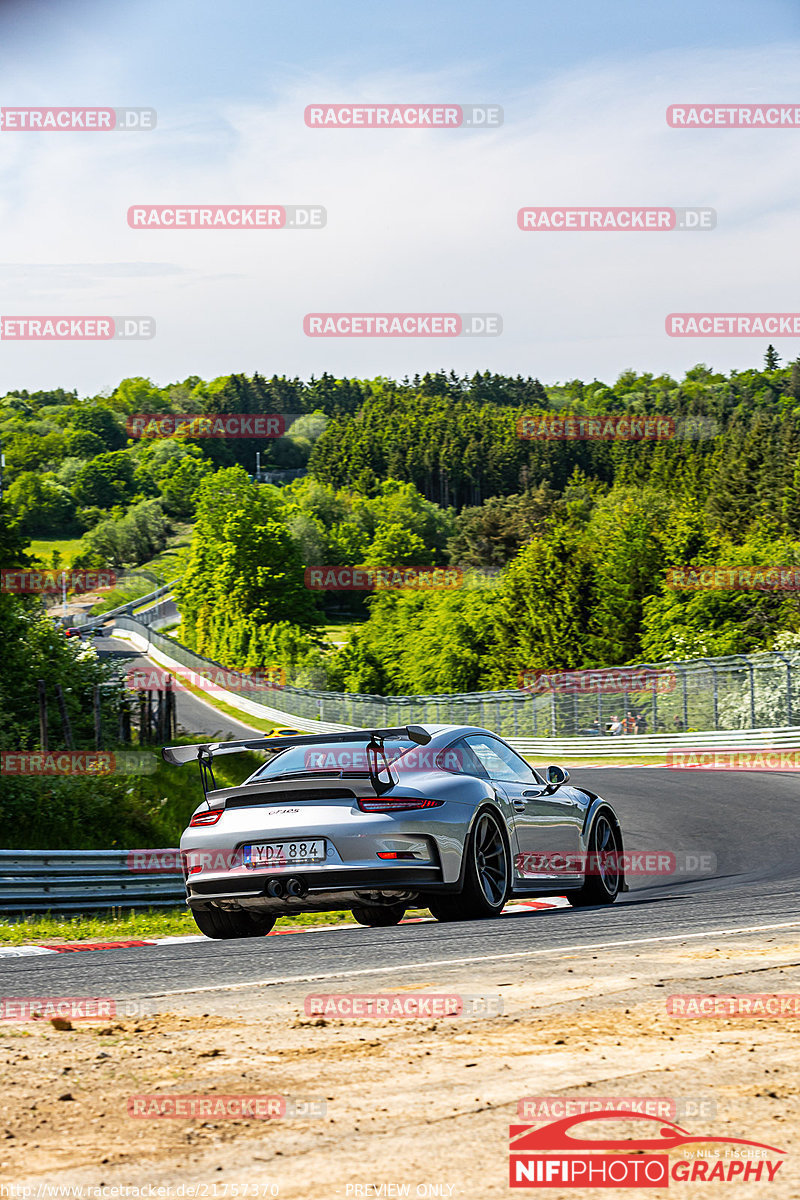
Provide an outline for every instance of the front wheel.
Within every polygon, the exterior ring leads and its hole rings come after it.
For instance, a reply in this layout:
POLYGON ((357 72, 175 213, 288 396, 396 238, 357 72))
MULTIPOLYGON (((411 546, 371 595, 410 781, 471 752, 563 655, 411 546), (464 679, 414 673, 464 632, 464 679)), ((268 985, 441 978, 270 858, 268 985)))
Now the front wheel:
POLYGON ((405 914, 406 908, 404 904, 394 905, 368 905, 358 906, 351 909, 352 915, 359 924, 371 927, 386 927, 396 925, 401 921, 405 914))
POLYGON ((600 814, 595 821, 589 839, 589 852, 587 858, 587 870, 583 885, 579 890, 566 893, 569 903, 575 907, 606 905, 614 902, 622 888, 622 875, 619 862, 621 851, 621 840, 614 824, 608 816, 600 814))
POLYGON ((485 810, 478 818, 469 839, 465 853, 467 857, 463 890, 460 894, 431 899, 428 906, 433 916, 440 921, 489 918, 499 916, 507 900, 511 884, 509 854, 499 821, 493 813, 485 810))
POLYGON ((226 939, 249 938, 265 936, 272 930, 277 918, 273 915, 242 910, 228 911, 213 907, 202 909, 193 909, 192 913, 195 921, 202 934, 213 939, 226 939))

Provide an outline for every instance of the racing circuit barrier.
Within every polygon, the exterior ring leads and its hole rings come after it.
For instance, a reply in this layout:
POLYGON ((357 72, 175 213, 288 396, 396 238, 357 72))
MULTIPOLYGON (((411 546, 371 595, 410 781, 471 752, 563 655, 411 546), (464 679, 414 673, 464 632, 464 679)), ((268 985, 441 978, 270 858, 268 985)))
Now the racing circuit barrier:
MULTIPOLYGON (((530 746, 529 753, 605 756, 651 754, 682 745, 752 746, 761 745, 800 746, 800 681, 800 650, 639 665, 613 669, 622 675, 654 679, 652 686, 628 690, 598 687, 583 690, 569 681, 544 691, 522 689, 458 694, 388 697, 317 691, 288 685, 276 690, 247 688, 247 699, 230 691, 220 697, 238 710, 302 729, 333 731, 350 728, 387 727, 411 723, 474 725, 495 730, 510 741, 530 746), (647 732, 617 736, 596 735, 614 714, 624 719, 634 710, 647 719, 647 732), (716 739, 711 743, 701 742, 706 736, 716 739)), ((130 616, 118 617, 115 627, 145 653, 168 668, 199 672, 220 666, 130 616)))
MULTIPOLYGON (((127 909, 176 906, 185 904, 184 880, 181 871, 157 873, 134 870, 130 864, 130 856, 136 852, 125 850, 58 851, 42 850, 0 850, 0 913, 33 913, 37 912, 80 913, 120 907, 127 909)), ((177 852, 156 851, 160 854, 177 852)))

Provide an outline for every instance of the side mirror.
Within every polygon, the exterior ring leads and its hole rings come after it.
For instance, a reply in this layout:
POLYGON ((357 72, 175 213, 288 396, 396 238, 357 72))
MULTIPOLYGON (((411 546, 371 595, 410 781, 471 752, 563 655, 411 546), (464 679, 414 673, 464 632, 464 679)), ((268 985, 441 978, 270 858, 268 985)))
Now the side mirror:
POLYGON ((551 765, 546 768, 545 775, 549 787, 553 790, 568 782, 569 778, 569 774, 567 770, 557 765, 551 765))

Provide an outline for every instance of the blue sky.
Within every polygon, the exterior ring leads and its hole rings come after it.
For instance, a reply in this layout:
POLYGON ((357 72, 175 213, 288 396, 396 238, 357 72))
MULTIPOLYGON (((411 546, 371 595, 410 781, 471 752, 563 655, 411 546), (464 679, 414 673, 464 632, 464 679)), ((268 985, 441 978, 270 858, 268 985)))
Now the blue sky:
MULTIPOLYGON (((797 242, 800 130, 668 130, 665 105, 682 101, 800 102, 800 5, 779 0, 647 4, 637 0, 526 2, 314 0, 295 5, 245 0, 221 5, 204 0, 129 0, 125 5, 67 0, 0 0, 0 96, 4 105, 106 104, 156 107, 159 128, 145 134, 0 134, 0 311, 4 314, 149 314, 158 326, 153 342, 108 345, 0 343, 0 387, 110 389, 124 375, 148 375, 157 381, 238 371, 403 375, 441 366, 539 375, 542 379, 611 378, 627 367, 676 373, 702 359, 722 369, 760 361, 761 341, 667 339, 662 322, 669 311, 793 311, 798 308, 792 248, 797 242), (498 131, 308 131, 301 118, 305 104, 327 100, 496 102, 504 107, 506 124, 498 131), (515 225, 517 208, 535 204, 710 205, 719 213, 716 231, 690 234, 520 234, 515 225), (324 311, 500 311, 505 331, 498 339, 310 341, 301 331, 304 313, 324 311), (133 231, 124 222, 130 203, 322 203, 329 214, 320 232, 133 231)), ((796 357, 800 347, 785 338, 775 344, 785 357, 796 357)))

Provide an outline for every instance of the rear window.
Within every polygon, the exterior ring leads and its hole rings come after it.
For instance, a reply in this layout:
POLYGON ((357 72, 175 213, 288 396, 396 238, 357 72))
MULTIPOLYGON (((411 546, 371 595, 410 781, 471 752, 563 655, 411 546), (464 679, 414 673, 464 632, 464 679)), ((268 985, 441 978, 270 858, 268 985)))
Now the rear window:
MULTIPOLYGON (((367 757, 367 741, 359 742, 332 743, 315 746, 310 745, 290 747, 279 752, 251 776, 245 783, 250 783, 289 774, 344 772, 351 774, 367 774, 369 769, 367 757)), ((414 742, 403 740, 387 741, 383 744, 389 764, 396 762, 412 751, 420 749, 414 742)), ((382 756, 378 755, 378 762, 382 764, 382 756)))

